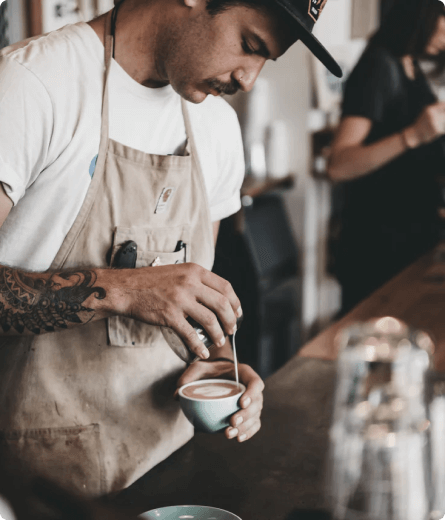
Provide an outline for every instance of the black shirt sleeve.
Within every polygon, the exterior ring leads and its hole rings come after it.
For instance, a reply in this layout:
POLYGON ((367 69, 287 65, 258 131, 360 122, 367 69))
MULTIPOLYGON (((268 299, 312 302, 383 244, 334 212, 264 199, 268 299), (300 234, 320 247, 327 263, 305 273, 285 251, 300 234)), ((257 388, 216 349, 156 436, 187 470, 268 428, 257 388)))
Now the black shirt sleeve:
POLYGON ((343 117, 350 116, 360 116, 365 117, 376 123, 381 123, 384 118, 386 109, 397 94, 400 75, 400 69, 395 58, 390 55, 386 50, 379 48, 372 48, 365 51, 347 80, 343 100, 342 113, 343 117))

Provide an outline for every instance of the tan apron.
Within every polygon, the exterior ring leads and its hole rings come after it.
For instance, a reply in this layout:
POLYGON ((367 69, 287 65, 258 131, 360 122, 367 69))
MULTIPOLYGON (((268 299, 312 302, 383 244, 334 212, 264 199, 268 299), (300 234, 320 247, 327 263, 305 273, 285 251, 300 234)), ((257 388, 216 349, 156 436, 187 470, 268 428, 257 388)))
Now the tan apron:
MULTIPOLYGON (((0 361, 0 461, 22 465, 29 474, 37 473, 56 480, 60 484, 82 493, 95 496, 121 489, 129 485, 188 441, 193 436, 193 430, 173 398, 176 382, 186 366, 166 343, 159 328, 117 316, 68 330, 37 336, 1 337, 0 361)), ((134 240, 138 246, 137 267, 149 266, 158 257, 166 265, 186 260, 211 269, 214 254, 211 219, 204 181, 197 158, 186 103, 182 104, 188 139, 186 156, 158 156, 141 152, 108 139, 109 122, 107 81, 111 62, 112 40, 108 16, 105 49, 105 76, 100 149, 95 172, 83 205, 50 269, 93 267, 103 268, 110 265, 116 249, 128 240, 134 240), (175 189, 164 212, 155 212, 164 188, 175 189), (186 249, 173 253, 179 239, 187 244, 186 249)))

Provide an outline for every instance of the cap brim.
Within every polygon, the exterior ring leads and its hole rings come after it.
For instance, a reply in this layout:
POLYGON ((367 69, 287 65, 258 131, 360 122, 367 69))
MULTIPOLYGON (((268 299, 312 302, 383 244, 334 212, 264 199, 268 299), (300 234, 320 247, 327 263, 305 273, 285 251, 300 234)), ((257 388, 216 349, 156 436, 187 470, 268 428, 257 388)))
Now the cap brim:
POLYGON ((300 24, 302 32, 299 38, 306 46, 326 67, 333 75, 339 78, 343 77, 343 73, 340 67, 336 61, 332 56, 314 35, 308 31, 300 24))
POLYGON ((306 46, 326 67, 331 73, 337 77, 341 78, 343 75, 341 68, 333 57, 307 27, 303 24, 299 18, 299 13, 292 10, 291 5, 282 0, 275 0, 277 4, 289 14, 298 25, 298 39, 302 41, 306 46))

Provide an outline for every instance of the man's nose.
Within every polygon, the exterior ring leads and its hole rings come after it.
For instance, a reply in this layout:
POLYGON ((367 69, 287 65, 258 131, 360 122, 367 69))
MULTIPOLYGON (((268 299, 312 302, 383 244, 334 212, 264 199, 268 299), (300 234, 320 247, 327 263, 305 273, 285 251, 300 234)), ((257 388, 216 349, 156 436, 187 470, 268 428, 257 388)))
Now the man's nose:
POLYGON ((254 62, 247 67, 241 68, 236 70, 234 74, 234 79, 238 82, 240 86, 242 91, 247 92, 251 91, 264 65, 266 60, 262 58, 258 57, 254 62))

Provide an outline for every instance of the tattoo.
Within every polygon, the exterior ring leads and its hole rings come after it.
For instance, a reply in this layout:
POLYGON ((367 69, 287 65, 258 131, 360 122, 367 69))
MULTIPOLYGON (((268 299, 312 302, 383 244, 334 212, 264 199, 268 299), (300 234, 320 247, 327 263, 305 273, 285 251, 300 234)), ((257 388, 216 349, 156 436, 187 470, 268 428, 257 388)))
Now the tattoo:
POLYGON ((91 320, 94 315, 94 310, 82 305, 92 294, 97 299, 104 299, 107 291, 100 287, 94 287, 97 277, 94 271, 84 270, 60 272, 52 275, 48 278, 39 278, 12 268, 0 267, 0 311, 0 326, 6 334, 11 328, 22 334, 26 330, 36 334, 43 332, 54 332, 57 328, 64 329, 68 328, 68 323, 84 323, 91 320), (55 281, 55 277, 61 278, 61 284, 55 281))

